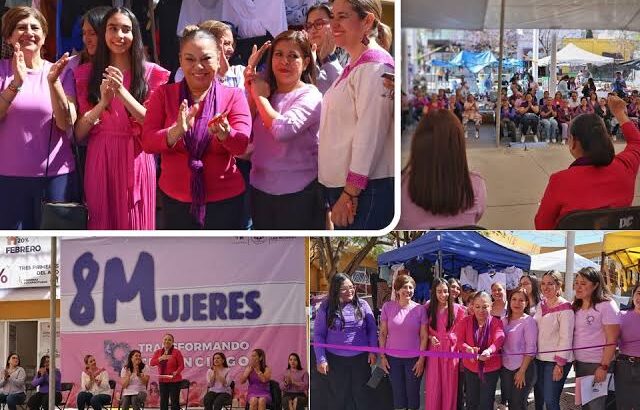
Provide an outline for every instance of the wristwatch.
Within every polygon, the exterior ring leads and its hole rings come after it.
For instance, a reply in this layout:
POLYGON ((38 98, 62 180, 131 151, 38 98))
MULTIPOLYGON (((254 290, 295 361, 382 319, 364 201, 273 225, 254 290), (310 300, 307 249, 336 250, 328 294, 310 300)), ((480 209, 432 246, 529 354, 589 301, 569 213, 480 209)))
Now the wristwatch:
POLYGON ((599 367, 600 368, 604 370, 606 372, 608 371, 609 367, 609 365, 607 364, 600 364, 599 367))

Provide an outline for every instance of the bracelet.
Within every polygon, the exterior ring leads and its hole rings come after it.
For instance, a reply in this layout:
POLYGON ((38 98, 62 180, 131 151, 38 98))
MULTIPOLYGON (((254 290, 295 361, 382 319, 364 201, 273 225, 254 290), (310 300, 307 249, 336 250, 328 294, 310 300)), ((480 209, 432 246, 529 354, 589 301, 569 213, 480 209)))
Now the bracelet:
POLYGON ((342 192, 348 196, 350 200, 356 199, 360 196, 358 195, 353 195, 349 193, 345 190, 344 191, 344 188, 342 192))
POLYGON ((19 86, 15 85, 14 80, 13 80, 8 84, 7 88, 17 94, 21 89, 21 86, 19 86))

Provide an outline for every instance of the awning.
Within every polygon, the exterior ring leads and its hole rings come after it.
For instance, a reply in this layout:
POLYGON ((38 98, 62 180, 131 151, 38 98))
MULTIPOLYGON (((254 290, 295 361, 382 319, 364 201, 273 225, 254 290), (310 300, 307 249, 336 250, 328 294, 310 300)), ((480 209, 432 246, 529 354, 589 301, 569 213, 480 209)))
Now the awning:
MULTIPOLYGON (((531 256, 531 271, 545 271, 554 270, 565 273, 566 269, 567 250, 563 249, 557 251, 534 255, 531 256)), ((596 269, 600 269, 599 265, 584 257, 578 254, 574 254, 574 271, 577 271, 583 268, 590 267, 596 269)))
MULTIPOLYGON (((557 52, 557 63, 559 64, 580 65, 593 64, 597 66, 613 63, 614 59, 610 57, 606 57, 589 52, 576 46, 572 43, 569 44, 557 52)), ((538 60, 538 66, 546 66, 550 64, 550 56, 548 56, 538 60)))
POLYGON ((484 68, 498 61, 491 51, 477 52, 472 52, 464 50, 457 54, 454 58, 449 61, 449 64, 457 66, 461 66, 466 68, 474 74, 480 72, 484 68))
MULTIPOLYGON (((640 3, 636 0, 609 0, 605 2, 601 0, 505 0, 505 29, 595 29, 640 31, 640 3)), ((499 29, 500 11, 501 0, 450 0, 443 2, 416 0, 403 0, 401 15, 403 28, 455 29, 468 30, 499 29)))

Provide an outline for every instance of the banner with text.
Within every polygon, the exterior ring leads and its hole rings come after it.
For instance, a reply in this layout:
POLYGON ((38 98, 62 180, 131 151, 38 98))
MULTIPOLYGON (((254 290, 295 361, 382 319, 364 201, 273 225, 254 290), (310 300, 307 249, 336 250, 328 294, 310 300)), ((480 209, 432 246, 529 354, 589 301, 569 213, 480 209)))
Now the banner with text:
MULTIPOLYGON (((286 368, 289 353, 297 352, 306 364, 305 273, 305 240, 301 238, 94 238, 61 240, 62 380, 78 384, 84 365, 83 358, 87 353, 95 356, 99 366, 108 369, 111 378, 117 381, 117 398, 121 387, 119 374, 131 349, 142 351, 143 361, 148 364, 154 351, 160 348, 164 333, 172 333, 185 359, 183 377, 191 381, 188 405, 198 405, 206 391, 206 371, 210 367, 212 354, 221 350, 227 357, 232 376, 236 383, 236 397, 243 404, 247 386, 238 384, 239 374, 247 364, 251 351, 256 348, 265 349, 268 366, 272 368, 274 380, 281 381, 286 368)), ((150 368, 151 379, 148 391, 147 407, 158 406, 158 368, 150 368)))
POLYGON ((0 237, 0 289, 5 289, 35 287, 46 287, 50 286, 51 260, 51 237, 26 237, 10 236, 8 237, 0 237))

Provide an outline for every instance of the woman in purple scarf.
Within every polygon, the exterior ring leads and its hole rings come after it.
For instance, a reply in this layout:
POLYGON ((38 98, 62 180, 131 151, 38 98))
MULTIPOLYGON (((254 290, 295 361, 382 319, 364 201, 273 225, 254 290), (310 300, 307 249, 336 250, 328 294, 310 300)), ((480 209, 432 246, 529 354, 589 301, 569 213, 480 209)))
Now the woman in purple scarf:
POLYGON ((243 229, 243 195, 246 186, 233 156, 243 154, 247 147, 251 130, 251 118, 246 98, 241 89, 226 87, 215 80, 219 64, 217 41, 213 34, 196 26, 187 26, 184 31, 180 44, 180 64, 185 76, 182 82, 162 86, 153 95, 148 103, 143 130, 143 146, 146 152, 161 155, 161 174, 159 182, 163 207, 160 227, 166 229, 243 229))

